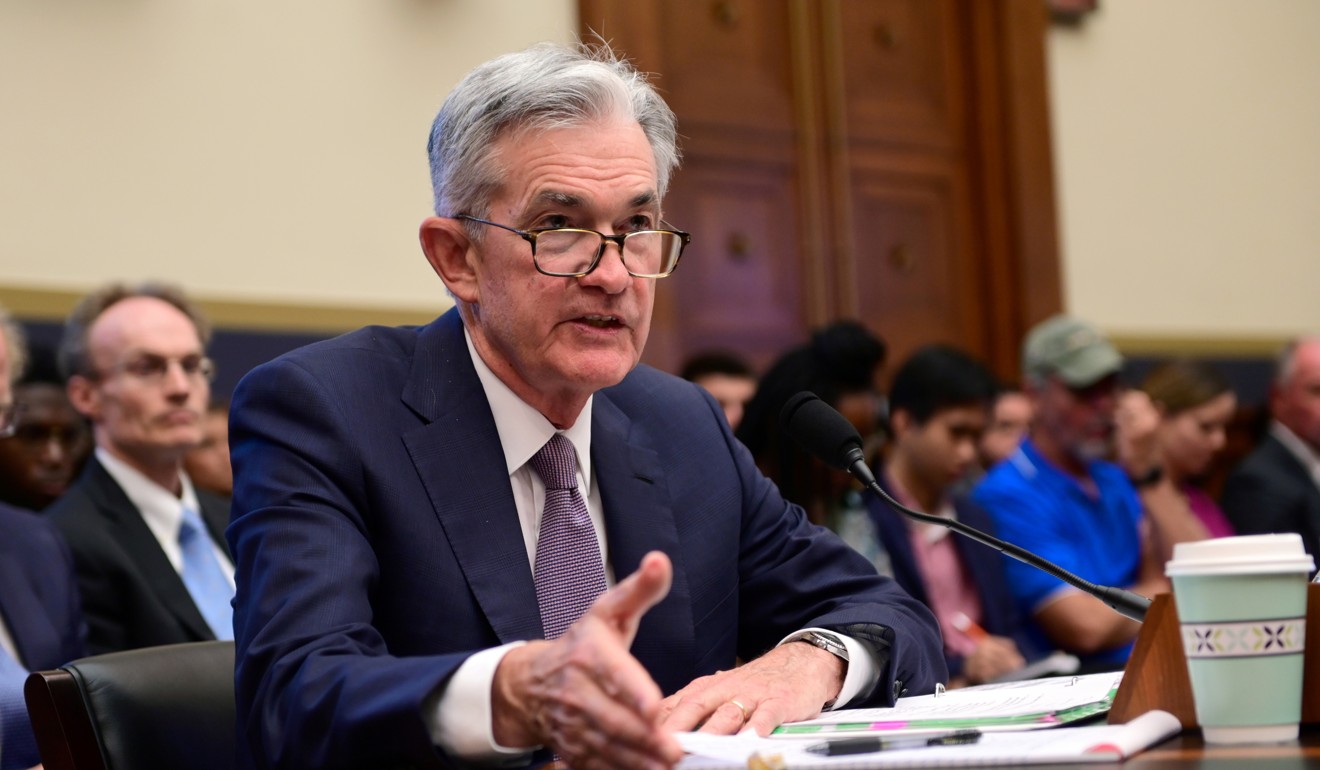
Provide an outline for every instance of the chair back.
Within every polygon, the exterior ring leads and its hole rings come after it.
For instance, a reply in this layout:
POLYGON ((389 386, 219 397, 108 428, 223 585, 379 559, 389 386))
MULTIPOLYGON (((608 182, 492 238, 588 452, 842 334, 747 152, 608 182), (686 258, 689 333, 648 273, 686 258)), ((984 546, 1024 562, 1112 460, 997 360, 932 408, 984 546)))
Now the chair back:
POLYGON ((25 697, 45 770, 235 770, 234 642, 210 641, 138 649, 83 658, 55 670, 34 672, 25 683, 25 697))

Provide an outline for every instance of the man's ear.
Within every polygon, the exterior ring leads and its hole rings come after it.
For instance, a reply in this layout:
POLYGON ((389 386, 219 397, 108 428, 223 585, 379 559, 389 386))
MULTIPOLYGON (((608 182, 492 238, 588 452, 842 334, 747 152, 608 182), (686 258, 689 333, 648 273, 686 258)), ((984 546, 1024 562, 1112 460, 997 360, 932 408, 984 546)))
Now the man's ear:
POLYGON ((900 436, 905 435, 912 426, 911 414, 905 409, 900 409, 890 412, 889 421, 891 432, 896 438, 900 436))
POLYGON ((66 390, 70 403, 79 414, 94 422, 100 418, 100 394, 94 383, 85 376, 75 374, 70 377, 67 383, 66 390))
POLYGON ((450 291, 457 299, 470 304, 478 302, 479 296, 476 267, 474 263, 476 256, 470 239, 465 229, 459 221, 451 218, 429 217, 420 225, 419 240, 428 262, 450 291))

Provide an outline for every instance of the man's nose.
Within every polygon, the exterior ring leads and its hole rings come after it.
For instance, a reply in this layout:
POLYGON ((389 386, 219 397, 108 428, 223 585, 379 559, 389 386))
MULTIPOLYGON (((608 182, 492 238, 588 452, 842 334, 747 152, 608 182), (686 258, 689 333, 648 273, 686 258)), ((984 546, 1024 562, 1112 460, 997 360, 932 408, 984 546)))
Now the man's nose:
POLYGON ((579 279, 580 284, 598 286, 608 293, 613 294, 621 293, 630 285, 632 277, 628 272, 624 264, 622 248, 618 243, 607 241, 604 245, 604 250, 594 270, 579 279))

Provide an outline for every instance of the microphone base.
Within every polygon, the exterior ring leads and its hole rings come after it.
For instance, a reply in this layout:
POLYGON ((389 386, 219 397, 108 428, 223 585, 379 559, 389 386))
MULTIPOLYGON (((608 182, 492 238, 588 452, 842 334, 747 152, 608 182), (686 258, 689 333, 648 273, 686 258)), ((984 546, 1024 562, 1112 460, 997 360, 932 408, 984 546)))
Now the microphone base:
MULTIPOLYGON (((1108 723, 1126 723, 1152 709, 1166 710, 1177 717, 1185 730, 1198 726, 1179 623, 1172 595, 1167 593, 1156 596, 1147 614, 1126 667, 1123 679, 1108 715, 1108 723)), ((1301 719, 1302 724, 1320 724, 1320 584, 1309 584, 1307 598, 1307 622, 1301 719)))

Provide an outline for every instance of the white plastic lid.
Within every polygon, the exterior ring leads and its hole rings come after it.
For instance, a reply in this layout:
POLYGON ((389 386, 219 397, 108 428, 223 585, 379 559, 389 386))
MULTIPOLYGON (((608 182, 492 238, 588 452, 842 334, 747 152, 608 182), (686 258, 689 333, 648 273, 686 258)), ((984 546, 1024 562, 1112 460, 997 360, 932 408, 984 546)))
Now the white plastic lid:
POLYGON ((1243 574, 1298 572, 1308 573, 1314 570, 1314 560, 1305 551, 1300 534, 1283 534, 1257 535, 1219 538, 1178 544, 1174 545, 1173 558, 1166 565, 1166 575, 1243 574))

